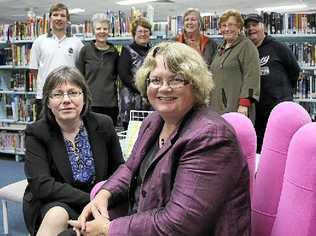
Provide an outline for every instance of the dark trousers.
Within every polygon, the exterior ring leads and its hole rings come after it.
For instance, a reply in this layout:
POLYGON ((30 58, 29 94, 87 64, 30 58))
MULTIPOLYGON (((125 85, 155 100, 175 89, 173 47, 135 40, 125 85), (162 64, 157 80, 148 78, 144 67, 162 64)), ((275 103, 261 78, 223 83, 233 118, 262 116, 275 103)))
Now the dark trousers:
POLYGON ((105 114, 111 117, 112 120, 115 127, 117 124, 117 119, 119 111, 118 107, 108 108, 104 107, 100 107, 92 106, 91 108, 93 112, 104 114, 105 114))
POLYGON ((262 146, 265 132, 269 116, 271 112, 271 111, 266 110, 265 112, 263 111, 257 110, 256 113, 255 127, 257 138, 257 153, 261 153, 262 146))

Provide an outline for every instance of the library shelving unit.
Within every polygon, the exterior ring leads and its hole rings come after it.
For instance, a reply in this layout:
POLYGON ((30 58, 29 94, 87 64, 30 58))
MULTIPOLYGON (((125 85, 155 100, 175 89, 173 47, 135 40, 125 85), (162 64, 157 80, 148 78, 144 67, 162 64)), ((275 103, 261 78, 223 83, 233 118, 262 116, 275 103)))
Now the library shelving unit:
MULTIPOLYGON (((24 130, 27 124, 34 122, 36 117, 35 110, 36 80, 29 71, 28 67, 31 47, 32 43, 39 34, 45 33, 45 30, 40 29, 30 21, 29 26, 25 28, 25 24, 16 23, 12 26, 3 27, 13 31, 0 40, 0 153, 13 154, 17 161, 23 159, 25 149, 24 146, 24 130), (24 32, 30 30, 25 36, 17 32, 24 32)), ((132 43, 132 36, 123 36, 108 37, 108 41, 114 44, 120 52, 121 46, 132 43)), ((73 33, 84 42, 88 42, 95 39, 91 33, 87 34, 80 34, 73 33)), ((154 45, 164 39, 164 36, 151 36, 151 41, 154 45)))
POLYGON ((35 89, 35 80, 29 72, 28 67, 29 53, 31 45, 31 40, 13 40, 10 42, 4 40, 0 42, 1 57, 0 74, 0 153, 10 154, 14 155, 16 160, 18 161, 22 159, 24 154, 24 130, 27 124, 33 122, 35 118, 34 109, 35 89))
POLYGON ((299 64, 301 68, 301 75, 298 81, 297 87, 296 91, 294 95, 294 101, 298 103, 304 107, 308 111, 311 116, 313 120, 316 120, 316 34, 300 34, 296 35, 278 35, 276 38, 286 43, 292 50, 297 59, 299 64))

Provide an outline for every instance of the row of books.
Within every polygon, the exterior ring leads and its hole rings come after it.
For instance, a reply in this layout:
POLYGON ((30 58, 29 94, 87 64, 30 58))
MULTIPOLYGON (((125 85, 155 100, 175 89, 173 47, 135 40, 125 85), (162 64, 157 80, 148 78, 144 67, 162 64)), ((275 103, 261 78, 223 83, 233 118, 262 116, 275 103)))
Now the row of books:
MULTIPOLYGON (((300 14, 293 14, 272 12, 270 13, 262 13, 262 14, 268 33, 273 34, 316 34, 316 13, 300 14)), ((28 18, 26 22, 18 22, 18 21, 11 25, 7 24, 0 25, 0 41, 7 41, 11 42, 17 40, 32 40, 40 35, 49 31, 49 21, 47 13, 40 17, 28 18)), ((110 10, 106 10, 105 13, 111 24, 110 29, 110 36, 116 37, 119 36, 131 36, 131 21, 138 15, 144 15, 144 13, 131 13, 130 16, 121 11, 114 12, 110 10)), ((159 27, 159 34, 161 34, 161 29, 165 30, 165 37, 173 37, 183 30, 183 16, 170 16, 166 19, 167 23, 167 27, 163 22, 159 23, 155 23, 156 27, 154 29, 159 27)), ((213 15, 206 15, 202 17, 203 31, 208 35, 219 35, 219 15, 215 14, 213 15)), ((69 30, 72 34, 81 35, 87 38, 93 37, 93 28, 91 20, 86 20, 83 24, 69 25, 69 30)))
POLYGON ((35 92, 36 90, 36 76, 32 73, 31 73, 27 70, 11 70, 13 71, 8 71, 5 73, 0 73, 0 91, 12 91, 31 92, 35 92))
MULTIPOLYGON (((156 28, 165 28, 165 33, 166 37, 173 37, 182 32, 183 30, 183 16, 168 16, 167 19, 167 26, 165 27, 163 26, 163 22, 159 23, 162 25, 157 24, 156 28)), ((202 29, 206 35, 218 35, 219 33, 219 15, 207 15, 202 17, 202 29)))
POLYGON ((49 18, 48 13, 46 13, 42 16, 34 17, 28 17, 26 21, 25 22, 17 21, 12 24, 4 24, 0 25, 0 39, 1 41, 5 41, 12 42, 18 40, 32 40, 36 38, 40 35, 48 32, 49 30, 49 18))
POLYGON ((316 43, 313 43, 305 42, 303 43, 287 43, 287 44, 292 51, 296 58, 301 67, 308 66, 316 66, 316 43))
POLYGON ((300 80, 298 80, 297 88, 295 93, 294 96, 295 98, 300 99, 316 99, 316 70, 303 70, 302 76, 300 80))
POLYGON ((270 12, 272 13, 263 13, 264 24, 265 24, 269 34, 315 34, 316 32, 316 13, 311 13, 305 14, 307 13, 290 14, 286 13, 282 14, 283 13, 270 12))
POLYGON ((0 146, 2 151, 13 151, 24 152, 25 146, 25 141, 24 143, 25 138, 23 133, 18 133, 3 131, 1 131, 0 134, 0 146))
POLYGON ((4 119, 13 121, 26 122, 31 122, 35 121, 36 114, 35 105, 35 100, 34 96, 23 95, 1 94, 0 95, 0 119, 4 119))
POLYGON ((29 64, 30 58, 31 44, 29 43, 27 44, 18 45, 16 44, 11 44, 12 58, 12 65, 17 66, 26 66, 29 64))
MULTIPOLYGON (((0 25, 0 41, 5 41, 12 42, 18 40, 33 40, 42 34, 49 32, 49 16, 47 12, 43 16, 33 17, 28 17, 25 22, 16 21, 15 23, 11 24, 4 24, 0 25)), ((145 13, 138 10, 132 8, 131 13, 128 15, 121 11, 117 11, 117 12, 106 9, 104 12, 110 22, 110 36, 116 37, 119 36, 131 36, 131 24, 132 20, 141 15, 145 15, 145 13)), ((93 37, 93 28, 91 20, 87 20, 82 24, 77 25, 73 24, 68 25, 68 30, 73 34, 79 34, 85 37, 93 37)))
MULTIPOLYGON (((316 13, 300 14, 285 14, 273 12, 269 13, 265 12, 262 15, 266 29, 269 34, 316 34, 316 13)), ((216 35, 220 34, 219 27, 219 22, 220 16, 216 14, 212 15, 207 15, 202 17, 202 28, 206 35, 216 35)), ((176 35, 183 30, 183 16, 169 16, 167 20, 168 23, 166 35, 172 37, 176 35)), ((247 15, 243 15, 244 18, 247 15)))

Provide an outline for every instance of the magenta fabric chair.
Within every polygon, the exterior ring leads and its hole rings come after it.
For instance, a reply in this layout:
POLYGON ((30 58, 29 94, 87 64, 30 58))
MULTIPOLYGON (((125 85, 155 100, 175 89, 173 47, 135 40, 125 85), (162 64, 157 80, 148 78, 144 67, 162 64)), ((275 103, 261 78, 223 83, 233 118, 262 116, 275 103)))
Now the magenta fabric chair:
POLYGON ((243 115, 239 113, 235 112, 229 112, 231 113, 226 113, 221 116, 227 121, 227 122, 231 124, 235 131, 241 147, 241 149, 247 161, 250 175, 250 196, 252 196, 253 182, 255 170, 256 152, 256 134, 255 129, 250 119, 243 115))
MULTIPOLYGON (((113 207, 107 210, 110 212, 108 212, 111 220, 119 217, 126 216, 128 212, 128 206, 129 208, 128 201, 125 201, 124 203, 118 204, 113 207)), ((101 181, 96 184, 95 184, 90 193, 90 200, 94 199, 95 196, 102 187, 106 181, 106 180, 102 181, 101 181)))
POLYGON ((284 177, 282 190, 277 215, 273 227, 272 236, 316 236, 316 123, 309 123, 298 130, 294 135, 290 143, 284 177))
POLYGON ((270 236, 271 234, 272 228, 277 212, 281 191, 285 166, 289 144, 295 132, 300 128, 312 120, 306 110, 301 106, 293 102, 282 102, 273 109, 270 115, 265 133, 259 165, 254 184, 252 203, 252 235, 257 236, 270 236))
POLYGON ((106 180, 102 181, 101 181, 96 184, 95 184, 90 193, 90 200, 94 199, 94 198, 97 193, 101 188, 106 181, 106 180))

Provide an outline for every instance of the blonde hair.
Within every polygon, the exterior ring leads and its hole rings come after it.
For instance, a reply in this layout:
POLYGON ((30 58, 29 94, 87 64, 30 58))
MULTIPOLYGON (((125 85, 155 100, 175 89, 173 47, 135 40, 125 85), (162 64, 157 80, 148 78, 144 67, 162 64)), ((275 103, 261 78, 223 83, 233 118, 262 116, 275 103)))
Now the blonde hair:
POLYGON ((232 9, 228 10, 226 10, 220 17, 219 21, 219 25, 223 24, 222 23, 227 21, 229 17, 233 16, 236 19, 237 23, 238 24, 240 29, 242 29, 244 25, 244 21, 242 17, 240 12, 236 10, 232 9))
POLYGON ((145 18, 141 16, 139 17, 138 17, 132 22, 131 27, 131 32, 133 37, 135 37, 137 27, 140 26, 141 26, 145 28, 149 29, 151 35, 152 30, 151 32, 152 27, 151 23, 145 18))
POLYGON ((163 58, 169 70, 173 73, 182 75, 185 80, 189 81, 193 88, 193 93, 195 100, 195 106, 203 106, 208 104, 210 92, 214 86, 211 73, 210 73, 206 64, 201 56, 197 51, 186 45, 181 43, 175 42, 161 42, 150 50, 144 61, 143 65, 139 69, 136 74, 136 85, 142 96, 146 97, 147 89, 147 79, 152 70, 156 67, 156 56, 160 54, 163 58))

